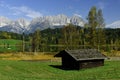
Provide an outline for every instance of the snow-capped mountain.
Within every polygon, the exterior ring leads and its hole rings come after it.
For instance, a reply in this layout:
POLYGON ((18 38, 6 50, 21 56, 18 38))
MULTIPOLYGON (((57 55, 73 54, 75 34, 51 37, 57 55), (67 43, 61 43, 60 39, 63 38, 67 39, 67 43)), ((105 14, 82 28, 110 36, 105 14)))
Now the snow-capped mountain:
POLYGON ((29 26, 30 22, 26 20, 21 18, 22 19, 19 19, 15 22, 18 24, 19 24, 22 29, 24 29, 29 30, 29 26))
POLYGON ((70 19, 70 23, 75 24, 73 25, 84 26, 85 23, 82 18, 78 15, 73 15, 70 19))
POLYGON ((5 17, 1 16, 0 17, 0 27, 1 27, 11 24, 13 22, 11 20, 5 17))
POLYGON ((19 19, 14 21, 9 19, 5 17, 0 17, 0 30, 12 32, 18 33, 22 33, 23 31, 27 32, 31 32, 30 33, 35 31, 36 29, 40 29, 42 30, 48 28, 58 28, 71 23, 72 24, 79 26, 82 26, 86 23, 85 22, 81 17, 77 15, 73 15, 72 17, 67 17, 66 15, 60 14, 61 15, 51 16, 47 16, 39 17, 35 18, 31 21, 30 22, 24 19, 19 19))
POLYGON ((41 29, 42 30, 48 28, 56 28, 57 26, 57 28, 71 23, 72 24, 79 26, 84 26, 85 22, 80 16, 74 15, 71 17, 70 18, 65 15, 61 14, 62 15, 52 16, 47 16, 34 18, 31 22, 29 26, 30 26, 30 31, 31 29, 30 33, 31 32, 37 29, 41 29))
POLYGON ((119 20, 117 21, 116 21, 112 23, 107 25, 106 28, 120 28, 120 20, 119 20))
POLYGON ((30 27, 28 27, 30 22, 24 19, 20 19, 13 21, 15 20, 11 20, 5 17, 0 17, 0 30, 3 31, 13 32, 18 33, 22 33, 24 29, 25 31, 30 29, 28 28, 30 27))

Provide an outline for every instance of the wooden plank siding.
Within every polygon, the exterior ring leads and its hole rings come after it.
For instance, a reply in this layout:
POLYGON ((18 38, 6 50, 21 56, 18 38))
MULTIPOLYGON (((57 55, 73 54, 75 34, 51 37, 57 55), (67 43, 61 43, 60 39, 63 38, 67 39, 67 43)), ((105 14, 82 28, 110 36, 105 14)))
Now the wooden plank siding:
POLYGON ((79 69, 88 68, 96 67, 103 66, 104 66, 104 59, 99 59, 101 60, 92 60, 82 61, 78 61, 79 65, 79 69))

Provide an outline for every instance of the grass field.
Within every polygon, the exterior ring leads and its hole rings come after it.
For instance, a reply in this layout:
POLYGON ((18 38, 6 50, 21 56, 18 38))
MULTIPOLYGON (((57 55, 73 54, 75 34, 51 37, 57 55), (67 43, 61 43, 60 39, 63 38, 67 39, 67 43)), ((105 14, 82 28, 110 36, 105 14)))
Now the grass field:
POLYGON ((20 40, 8 39, 0 39, 0 44, 3 45, 5 44, 3 43, 7 44, 14 45, 22 41, 20 40))
POLYGON ((105 61, 105 66, 94 68, 88 69, 84 69, 77 71, 79 70, 64 70, 50 66, 53 65, 61 65, 61 63, 59 62, 54 62, 48 61, 50 62, 46 61, 48 62, 40 61, 35 62, 23 61, 12 61, 4 60, 0 60, 0 80, 120 80, 120 61, 105 61))
POLYGON ((23 42, 21 40, 7 39, 0 39, 0 52, 15 52, 19 50, 20 49, 19 45, 23 42))

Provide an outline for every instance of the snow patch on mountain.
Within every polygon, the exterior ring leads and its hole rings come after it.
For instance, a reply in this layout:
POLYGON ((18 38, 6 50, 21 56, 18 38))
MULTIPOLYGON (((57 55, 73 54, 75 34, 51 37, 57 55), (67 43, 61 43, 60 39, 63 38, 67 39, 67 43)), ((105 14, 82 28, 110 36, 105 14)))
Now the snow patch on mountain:
POLYGON ((119 20, 117 21, 116 21, 112 23, 107 25, 106 28, 120 28, 120 20, 119 20))
POLYGON ((11 24, 13 22, 11 20, 5 17, 1 16, 0 17, 0 27, 1 27, 11 24))

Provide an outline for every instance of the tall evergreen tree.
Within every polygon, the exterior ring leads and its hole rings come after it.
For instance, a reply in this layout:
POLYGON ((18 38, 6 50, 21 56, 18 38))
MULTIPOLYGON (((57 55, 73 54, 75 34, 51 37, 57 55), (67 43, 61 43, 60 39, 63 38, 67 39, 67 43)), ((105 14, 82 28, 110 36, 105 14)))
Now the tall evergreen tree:
POLYGON ((98 41, 97 39, 98 50, 100 46, 105 44, 105 24, 103 16, 102 11, 103 10, 99 9, 97 15, 97 24, 98 22, 97 29, 97 35, 98 39, 97 37, 98 41))
POLYGON ((35 31, 32 37, 32 51, 34 52, 39 51, 41 43, 41 37, 40 30, 39 29, 35 31))
POLYGON ((88 41, 89 43, 89 36, 90 38, 89 32, 90 32, 88 23, 85 24, 83 30, 84 28, 84 34, 83 32, 84 38, 84 49, 86 45, 89 45, 88 41))
POLYGON ((89 44, 92 46, 90 47, 95 47, 95 46, 97 42, 96 28, 98 24, 97 21, 97 9, 94 5, 90 10, 88 16, 87 20, 88 18, 88 23, 90 31, 89 34, 90 34, 89 37, 89 44))
POLYGON ((24 41, 25 35, 23 31, 22 38, 22 49, 24 54, 25 48, 25 39, 24 41))

